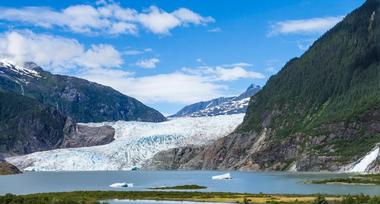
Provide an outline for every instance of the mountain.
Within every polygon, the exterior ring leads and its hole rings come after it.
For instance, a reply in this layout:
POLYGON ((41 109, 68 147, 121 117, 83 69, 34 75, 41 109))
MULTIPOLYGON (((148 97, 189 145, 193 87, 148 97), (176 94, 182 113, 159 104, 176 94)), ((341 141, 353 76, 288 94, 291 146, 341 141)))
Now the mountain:
POLYGON ((208 101, 200 102, 186 106, 171 117, 199 117, 206 116, 225 115, 241 113, 245 113, 251 96, 255 95, 261 88, 260 86, 251 84, 246 91, 238 96, 232 97, 222 97, 214 99, 208 101))
POLYGON ((124 95, 109 87, 100 85, 86 80, 68 76, 58 75, 54 75, 44 70, 34 63, 26 63, 22 66, 15 65, 3 60, 0 63, 0 90, 7 92, 14 92, 35 99, 41 103, 54 107, 60 112, 78 122, 100 122, 105 121, 128 120, 160 122, 167 119, 159 112, 145 105, 133 98, 124 95))
MULTIPOLYGON (((156 164, 164 161, 167 168, 222 169, 259 170, 337 171, 344 170, 350 171, 354 169, 355 164, 359 164, 365 156, 375 148, 380 141, 380 0, 367 0, 362 6, 348 15, 339 23, 314 43, 301 57, 290 60, 279 73, 271 77, 261 91, 252 98, 243 122, 235 132, 221 139, 210 145, 206 145, 190 151, 183 148, 178 148, 169 152, 162 152, 155 156, 156 164), (172 163, 168 162, 166 158, 172 158, 172 163), (190 156, 185 152, 192 152, 190 156)), ((380 160, 376 158, 367 163, 363 171, 378 169, 380 160)))
POLYGON ((93 127, 86 127, 82 125, 75 124, 70 118, 62 114, 53 107, 47 106, 34 99, 14 93, 9 93, 0 91, 0 157, 4 156, 25 154, 38 151, 42 151, 51 149, 60 148, 97 145, 106 144, 112 141, 114 136, 114 130, 111 126, 93 127))

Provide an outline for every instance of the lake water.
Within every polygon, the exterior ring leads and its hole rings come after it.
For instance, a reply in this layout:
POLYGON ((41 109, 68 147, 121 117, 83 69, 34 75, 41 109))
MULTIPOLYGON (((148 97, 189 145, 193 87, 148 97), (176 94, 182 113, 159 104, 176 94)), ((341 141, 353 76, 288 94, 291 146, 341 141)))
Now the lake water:
POLYGON ((318 173, 300 173, 278 172, 269 173, 249 172, 230 172, 233 179, 229 180, 212 180, 211 177, 226 172, 212 171, 98 171, 96 172, 28 172, 18 175, 0 176, 0 194, 10 193, 19 194, 25 194, 45 192, 80 191, 81 190, 119 190, 123 191, 130 190, 147 190, 147 188, 165 186, 192 184, 207 186, 208 188, 200 191, 227 192, 255 193, 288 194, 312 194, 316 193, 335 194, 357 194, 362 193, 372 195, 380 195, 380 186, 352 185, 348 185, 304 184, 309 180, 322 179, 348 176, 344 174, 318 173), (108 185, 119 182, 133 183, 135 187, 129 188, 112 188, 108 185))

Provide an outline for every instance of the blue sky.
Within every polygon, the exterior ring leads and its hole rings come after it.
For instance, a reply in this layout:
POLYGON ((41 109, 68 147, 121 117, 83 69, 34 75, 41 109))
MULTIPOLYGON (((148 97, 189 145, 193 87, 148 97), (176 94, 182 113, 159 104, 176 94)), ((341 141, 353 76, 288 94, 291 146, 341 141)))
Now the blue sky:
POLYGON ((252 83, 264 85, 269 77, 277 72, 289 59, 301 55, 313 41, 338 22, 351 11, 362 4, 363 0, 239 0, 232 1, 222 0, 180 0, 140 1, 136 0, 110 1, 87 1, 71 0, 61 1, 41 0, 1 1, 0 12, 0 57, 19 64, 25 61, 34 61, 53 73, 73 75, 113 87, 125 94, 134 97, 166 114, 174 113, 187 104, 220 96, 238 95, 252 83))

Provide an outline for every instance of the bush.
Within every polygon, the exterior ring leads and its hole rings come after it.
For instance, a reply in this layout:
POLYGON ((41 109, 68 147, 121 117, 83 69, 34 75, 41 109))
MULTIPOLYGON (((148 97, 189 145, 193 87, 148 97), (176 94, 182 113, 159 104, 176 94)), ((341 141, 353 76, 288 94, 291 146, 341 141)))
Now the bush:
POLYGON ((322 196, 317 196, 319 197, 315 199, 313 203, 314 204, 328 204, 327 200, 322 196))

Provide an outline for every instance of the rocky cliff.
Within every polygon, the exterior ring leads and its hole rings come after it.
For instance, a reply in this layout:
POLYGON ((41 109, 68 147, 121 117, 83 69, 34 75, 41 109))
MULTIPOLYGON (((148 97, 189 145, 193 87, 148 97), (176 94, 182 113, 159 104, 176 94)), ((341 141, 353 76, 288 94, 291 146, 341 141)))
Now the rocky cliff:
POLYGON ((300 57, 290 60, 279 73, 271 77, 263 89, 251 99, 244 121, 234 133, 223 138, 210 145, 194 148, 190 147, 180 148, 157 154, 150 163, 150 168, 165 166, 162 168, 221 169, 260 170, 288 170, 311 171, 326 170, 335 171, 351 165, 364 156, 380 142, 380 10, 380 0, 368 0, 362 6, 346 16, 343 20, 314 43, 309 50, 300 57))
POLYGON ((100 127, 86 127, 75 123, 69 118, 53 108, 40 103, 36 100, 31 98, 14 93, 0 92, 0 156, 16 155, 58 148, 85 146, 99 145, 108 143, 113 140, 114 132, 113 128, 108 126, 100 127))

